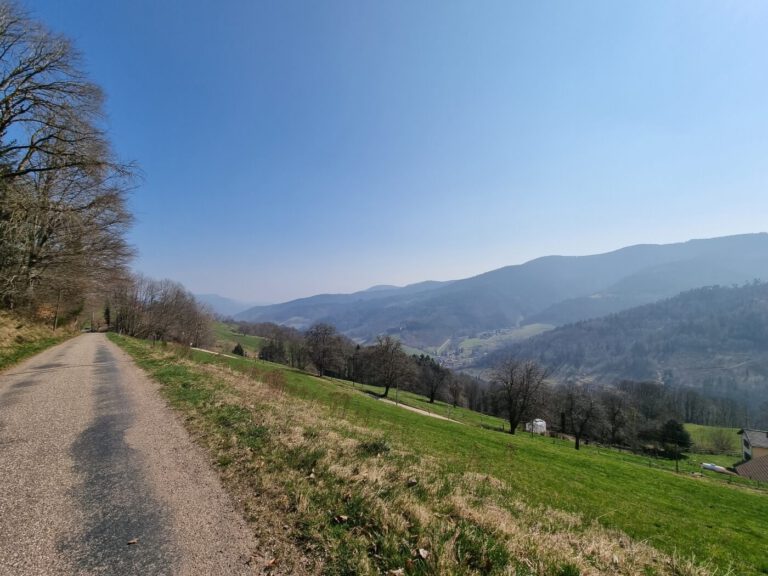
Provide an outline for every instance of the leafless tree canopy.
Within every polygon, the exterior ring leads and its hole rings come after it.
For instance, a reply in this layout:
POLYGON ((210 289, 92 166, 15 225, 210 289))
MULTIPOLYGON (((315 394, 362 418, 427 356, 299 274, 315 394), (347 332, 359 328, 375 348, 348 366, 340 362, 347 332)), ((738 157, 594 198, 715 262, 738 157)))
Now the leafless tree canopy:
POLYGON ((381 396, 386 397, 392 387, 399 387, 408 382, 413 375, 414 368, 409 357, 403 352, 401 342, 390 335, 378 336, 375 346, 369 347, 368 363, 369 380, 374 384, 385 388, 381 396))
POLYGON ((546 370, 533 361, 523 361, 512 358, 508 358, 499 363, 495 368, 491 377, 491 381, 497 388, 505 414, 510 425, 510 433, 514 434, 520 423, 534 415, 534 411, 540 404, 541 394, 547 374, 546 370))
POLYGON ((113 157, 108 140, 100 127, 103 97, 99 88, 87 80, 80 68, 80 57, 68 40, 49 31, 12 3, 2 2, 0 6, 0 306, 27 307, 35 311, 63 300, 75 312, 89 293, 100 290, 108 281, 121 274, 132 253, 123 237, 132 220, 125 204, 125 197, 134 177, 131 167, 117 162, 113 157))
POLYGON ((347 345, 346 338, 339 334, 334 326, 323 323, 318 323, 309 328, 305 336, 308 351, 311 359, 321 376, 325 376, 328 372, 337 373, 341 370, 344 363, 344 352, 347 345))
POLYGON ((66 38, 53 34, 40 24, 32 20, 13 3, 3 2, 0 7, 0 125, 2 176, 7 180, 31 173, 57 170, 66 167, 80 167, 104 161, 106 140, 96 127, 102 108, 103 97, 99 88, 87 80, 79 68, 81 58, 66 38))
POLYGON ((601 406, 594 388, 588 382, 581 382, 569 381, 563 386, 562 393, 564 397, 565 412, 568 424, 575 440, 575 448, 579 450, 582 438, 589 435, 590 427, 601 420, 601 406))
POLYGON ((161 341, 173 341, 193 346, 200 346, 209 342, 211 338, 210 329, 212 314, 199 305, 192 294, 187 291, 181 284, 168 280, 155 280, 139 275, 134 275, 117 283, 109 297, 109 315, 112 320, 112 329, 116 332, 136 337, 161 341))

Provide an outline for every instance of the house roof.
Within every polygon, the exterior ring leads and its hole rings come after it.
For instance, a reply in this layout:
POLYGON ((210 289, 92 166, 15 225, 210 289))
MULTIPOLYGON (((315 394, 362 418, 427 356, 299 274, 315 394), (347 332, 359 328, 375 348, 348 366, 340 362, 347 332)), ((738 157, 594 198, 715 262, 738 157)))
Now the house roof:
POLYGON ((754 458, 746 462, 736 466, 736 470, 739 475, 744 477, 763 482, 768 482, 768 456, 763 456, 758 458, 754 458))
POLYGON ((752 447, 768 448, 768 432, 762 430, 748 429, 742 429, 737 433, 745 435, 749 442, 752 447))

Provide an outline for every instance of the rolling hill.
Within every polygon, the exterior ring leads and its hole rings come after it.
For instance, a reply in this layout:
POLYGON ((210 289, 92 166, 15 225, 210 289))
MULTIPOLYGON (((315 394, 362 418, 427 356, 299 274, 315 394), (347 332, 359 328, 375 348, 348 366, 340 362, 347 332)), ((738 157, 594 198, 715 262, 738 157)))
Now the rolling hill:
POLYGON ((318 321, 331 323, 350 337, 365 341, 383 333, 395 334, 407 344, 418 348, 440 346, 450 339, 457 342, 485 331, 539 324, 558 325, 616 312, 672 296, 684 290, 715 284, 728 285, 768 278, 768 233, 724 237, 662 245, 637 245, 602 254, 586 256, 547 256, 519 265, 509 266, 469 278, 450 282, 425 282, 400 288, 383 287, 351 294, 325 294, 279 304, 251 308, 237 315, 236 319, 246 321, 270 321, 303 329, 318 321))

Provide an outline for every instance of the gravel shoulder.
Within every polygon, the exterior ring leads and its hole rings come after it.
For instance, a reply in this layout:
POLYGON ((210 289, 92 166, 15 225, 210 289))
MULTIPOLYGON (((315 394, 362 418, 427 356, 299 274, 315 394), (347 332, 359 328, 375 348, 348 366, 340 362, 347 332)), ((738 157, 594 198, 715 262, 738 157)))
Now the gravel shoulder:
POLYGON ((0 529, 0 575, 53 574, 252 574, 265 562, 257 553, 257 542, 220 483, 201 448, 194 444, 176 415, 159 395, 156 384, 148 379, 122 351, 100 334, 86 334, 50 349, 0 375, 0 529))

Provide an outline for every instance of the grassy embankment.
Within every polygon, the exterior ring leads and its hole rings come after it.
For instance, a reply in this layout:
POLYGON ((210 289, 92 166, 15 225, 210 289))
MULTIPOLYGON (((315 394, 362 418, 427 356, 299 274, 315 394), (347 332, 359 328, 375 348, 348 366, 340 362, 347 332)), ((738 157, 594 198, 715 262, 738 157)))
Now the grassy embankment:
POLYGON ((65 328, 61 328, 54 334, 49 325, 43 325, 4 311, 0 311, 0 371, 38 353, 72 336, 73 332, 65 328))
POLYGON ((768 574, 768 563, 761 545, 768 537, 768 496, 763 492, 648 466, 647 459, 589 447, 577 453, 568 442, 520 434, 512 436, 478 426, 493 423, 456 408, 451 415, 467 425, 430 418, 378 401, 353 389, 351 384, 322 379, 265 362, 224 358, 201 353, 154 349, 138 341, 114 337, 162 386, 171 403, 186 414, 187 423, 210 450, 229 489, 233 491, 255 529, 275 555, 275 567, 293 574, 321 569, 325 574, 375 574, 403 568, 405 574, 638 574, 768 574))

